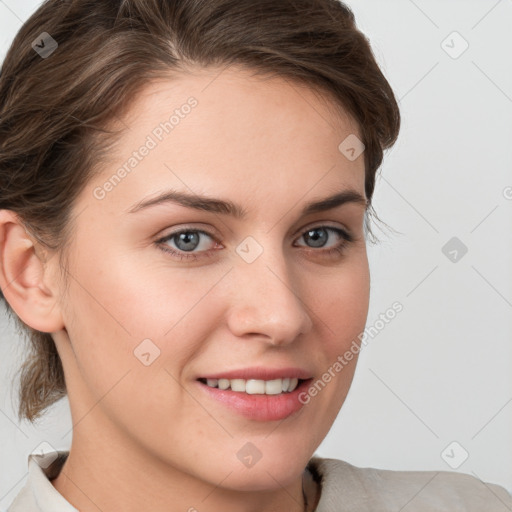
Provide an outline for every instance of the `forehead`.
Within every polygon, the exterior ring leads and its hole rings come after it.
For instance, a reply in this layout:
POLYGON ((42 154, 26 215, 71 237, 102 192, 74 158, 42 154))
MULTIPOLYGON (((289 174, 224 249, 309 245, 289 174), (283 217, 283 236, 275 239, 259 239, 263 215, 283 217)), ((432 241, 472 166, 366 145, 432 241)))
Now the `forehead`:
POLYGON ((179 97, 194 96, 200 104, 204 115, 224 113, 215 120, 221 124, 225 118, 233 127, 237 118, 241 124, 257 119, 258 123, 272 131, 272 127, 296 121, 306 121, 301 126, 302 130, 340 131, 344 133, 347 129, 361 138, 359 125, 345 110, 330 92, 286 77, 258 74, 253 70, 238 66, 231 66, 227 68, 198 68, 181 75, 165 80, 160 79, 149 82, 132 103, 127 116, 151 116, 157 113, 160 117, 165 113, 159 100, 176 103, 179 97))
POLYGON ((239 202, 258 196, 257 191, 280 190, 290 192, 279 196, 284 201, 288 196, 297 201, 309 191, 316 197, 325 190, 357 189, 364 195, 364 156, 351 161, 338 148, 349 135, 361 138, 358 125, 340 106, 322 92, 282 77, 254 76, 252 71, 231 67, 226 69, 218 68, 200 69, 166 79, 152 80, 134 99, 120 120, 123 124, 123 132, 110 156, 110 161, 93 181, 90 187, 101 185, 110 179, 117 169, 124 168, 122 181, 109 188, 108 203, 117 204, 139 199, 143 192, 155 193, 167 187, 226 196, 235 193, 241 195, 239 202), (149 147, 144 156, 136 155, 143 146, 149 147))

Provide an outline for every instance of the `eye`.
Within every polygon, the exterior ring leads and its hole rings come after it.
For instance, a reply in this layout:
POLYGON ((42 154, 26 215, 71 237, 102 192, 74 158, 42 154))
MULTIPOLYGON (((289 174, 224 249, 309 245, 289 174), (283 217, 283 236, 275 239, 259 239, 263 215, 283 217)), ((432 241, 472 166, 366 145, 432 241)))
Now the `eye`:
MULTIPOLYGON (((197 259, 197 254, 187 254, 201 246, 201 234, 211 239, 214 239, 213 235, 201 230, 187 228, 171 233, 156 242, 160 246, 162 250, 180 259, 197 259), (177 250, 167 245, 170 240, 174 243, 177 250)), ((211 253, 206 250, 201 251, 207 256, 211 256, 211 253)))
POLYGON ((317 248, 319 247, 324 248, 329 238, 329 233, 336 233, 334 239, 338 238, 339 242, 329 249, 322 249, 322 251, 315 251, 320 252, 325 255, 331 255, 342 254, 346 249, 348 244, 354 240, 351 234, 341 228, 337 228, 330 226, 317 226, 307 230, 300 238, 303 238, 313 245, 309 247, 317 248))
MULTIPOLYGON (((213 252, 207 249, 208 243, 203 243, 202 237, 211 238, 217 245, 218 243, 214 236, 206 231, 189 228, 184 228, 169 234, 155 242, 161 250, 181 260, 186 259, 195 260, 203 256, 208 257, 213 256, 213 252), (170 246, 168 242, 172 242, 174 247, 170 246), (198 247, 202 249, 197 251, 198 247)), ((348 244, 354 240, 351 234, 342 229, 329 226, 318 226, 309 229, 298 238, 303 238, 310 244, 309 249, 326 256, 337 255, 343 254, 346 249, 348 244), (329 238, 334 238, 335 245, 328 249, 324 249, 329 238), (335 236, 330 236, 333 232, 335 236)))

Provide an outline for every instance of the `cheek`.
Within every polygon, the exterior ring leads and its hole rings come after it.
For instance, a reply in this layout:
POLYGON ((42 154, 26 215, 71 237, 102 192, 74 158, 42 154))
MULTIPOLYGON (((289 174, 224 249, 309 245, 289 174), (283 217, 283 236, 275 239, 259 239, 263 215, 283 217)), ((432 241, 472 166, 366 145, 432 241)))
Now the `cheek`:
MULTIPOLYGON (((149 272, 130 273, 125 265, 119 264, 108 273, 100 268, 93 278, 85 279, 85 269, 75 269, 77 281, 80 275, 87 284, 86 288, 75 281, 70 285, 70 319, 64 319, 72 342, 78 372, 74 380, 76 388, 74 394, 78 417, 87 416, 96 404, 119 427, 145 439, 171 439, 179 430, 197 429, 193 423, 200 420, 204 423, 208 418, 190 409, 191 405, 179 384, 188 361, 198 354, 202 340, 207 339, 209 328, 200 321, 209 317, 207 308, 212 307, 209 301, 200 301, 209 286, 182 287, 185 292, 180 293, 180 280, 175 278, 171 284, 158 279, 152 282, 149 272), (179 423, 175 416, 178 410, 182 412, 179 423), (121 275, 132 276, 121 280, 121 275)), ((213 321, 210 315, 209 324, 213 321)))
POLYGON ((202 342, 211 334, 211 326, 220 321, 216 313, 218 305, 207 293, 223 275, 221 271, 202 272, 198 269, 185 269, 149 266, 136 258, 109 258, 105 252, 101 258, 90 254, 82 254, 71 270, 73 277, 70 287, 68 313, 65 323, 73 344, 76 358, 90 384, 99 395, 128 369, 143 367, 148 374, 151 369, 166 368, 177 378, 181 377, 180 372, 187 362, 199 353, 202 342), (142 363, 152 361, 148 367, 142 363))
POLYGON ((319 365, 320 373, 310 388, 312 393, 311 402, 324 412, 318 420, 317 430, 321 432, 334 421, 346 397, 353 379, 361 344, 360 339, 366 324, 369 305, 369 271, 367 258, 354 259, 328 280, 323 280, 322 292, 318 292, 316 300, 317 325, 320 332, 318 350, 323 355, 319 365))
POLYGON ((328 356, 331 363, 350 346, 354 339, 358 341, 358 337, 364 330, 368 315, 370 294, 370 283, 368 262, 366 258, 360 258, 352 262, 345 267, 340 269, 338 273, 323 281, 322 286, 317 288, 315 312, 321 320, 319 327, 324 330, 324 345, 328 356))
POLYGON ((194 271, 175 268, 171 269, 156 265, 152 266, 138 256, 119 258, 105 254, 100 258, 92 256, 77 265, 73 272, 77 277, 74 289, 75 315, 95 324, 97 330, 121 333, 121 337, 128 337, 134 342, 148 338, 161 339, 169 335, 194 309, 218 278, 210 272, 206 277, 195 276, 194 271))

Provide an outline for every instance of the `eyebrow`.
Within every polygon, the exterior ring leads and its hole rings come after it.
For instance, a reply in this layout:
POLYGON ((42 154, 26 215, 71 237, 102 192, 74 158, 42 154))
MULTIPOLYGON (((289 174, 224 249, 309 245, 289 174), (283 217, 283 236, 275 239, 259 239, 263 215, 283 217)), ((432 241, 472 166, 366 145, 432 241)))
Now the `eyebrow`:
MULTIPOLYGON (((168 190, 155 197, 143 200, 133 205, 128 211, 128 213, 134 213, 153 206, 168 203, 174 203, 189 208, 232 216, 237 219, 246 219, 248 212, 242 206, 227 200, 173 190, 168 190)), ((347 189, 322 199, 307 203, 302 210, 302 215, 305 216, 310 214, 329 210, 348 203, 355 203, 367 207, 368 203, 367 199, 354 189, 347 189)))

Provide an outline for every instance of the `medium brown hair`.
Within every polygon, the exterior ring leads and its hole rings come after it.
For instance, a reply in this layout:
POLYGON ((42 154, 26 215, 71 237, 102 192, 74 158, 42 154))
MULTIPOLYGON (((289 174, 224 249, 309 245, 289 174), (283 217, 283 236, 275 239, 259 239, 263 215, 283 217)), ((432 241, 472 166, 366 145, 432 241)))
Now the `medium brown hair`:
MULTIPOLYGON (((337 0, 156 0, 46 0, 19 30, 4 60, 0 76, 0 208, 14 211, 27 230, 44 247, 62 257, 73 230, 72 208, 74 203, 107 151, 115 133, 106 127, 122 114, 151 78, 176 76, 190 68, 239 65, 263 75, 282 77, 323 92, 358 122, 365 147, 365 190, 370 212, 376 173, 383 159, 383 151, 395 143, 400 129, 400 113, 393 91, 376 62, 367 38, 357 28, 352 10, 337 0), (45 59, 32 46, 45 31, 59 44, 45 59)), ((6 301, 7 313, 15 319, 18 332, 29 339, 29 354, 20 369, 18 418, 33 422, 51 405, 67 394, 63 369, 51 334, 35 331, 19 319, 6 301)))

